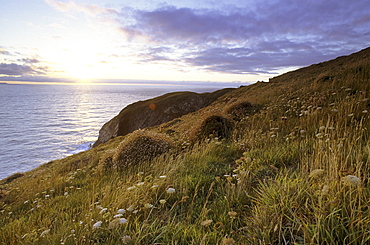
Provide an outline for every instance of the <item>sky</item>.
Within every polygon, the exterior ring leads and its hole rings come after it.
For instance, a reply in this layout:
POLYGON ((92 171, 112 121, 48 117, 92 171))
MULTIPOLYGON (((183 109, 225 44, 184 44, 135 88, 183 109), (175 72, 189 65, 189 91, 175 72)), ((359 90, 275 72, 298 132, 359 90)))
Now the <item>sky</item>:
POLYGON ((133 80, 154 81, 232 82, 251 83, 261 80, 266 81, 270 78, 291 70, 328 60, 362 50, 370 45, 370 13, 368 0, 227 0, 149 0, 0 0, 0 81, 34 81, 45 82, 68 81, 129 81, 133 80))

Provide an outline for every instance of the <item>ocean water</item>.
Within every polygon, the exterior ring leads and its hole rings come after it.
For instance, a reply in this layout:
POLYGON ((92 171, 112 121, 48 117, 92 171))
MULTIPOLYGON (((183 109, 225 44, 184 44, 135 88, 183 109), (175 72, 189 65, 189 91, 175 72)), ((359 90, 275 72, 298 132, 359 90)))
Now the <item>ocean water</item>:
POLYGON ((178 91, 210 92, 222 88, 213 86, 174 86, 166 85, 160 86, 126 85, 19 85, 0 84, 0 180, 14 173, 28 171, 44 163, 89 149, 90 145, 97 140, 99 130, 103 124, 115 116, 126 106, 136 101, 149 99, 169 92, 178 91))

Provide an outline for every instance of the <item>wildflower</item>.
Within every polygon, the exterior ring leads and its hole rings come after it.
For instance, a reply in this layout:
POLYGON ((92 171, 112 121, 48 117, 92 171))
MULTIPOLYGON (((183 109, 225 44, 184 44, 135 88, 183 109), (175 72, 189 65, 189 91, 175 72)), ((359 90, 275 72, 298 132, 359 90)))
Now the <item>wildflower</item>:
POLYGON ((144 207, 148 209, 151 208, 155 207, 151 204, 149 203, 145 203, 147 204, 144 204, 144 207))
POLYGON ((70 193, 66 192, 65 191, 64 196, 66 196, 70 193))
POLYGON ((119 221, 120 224, 124 224, 128 222, 127 219, 123 218, 120 218, 119 221))
POLYGON ((51 196, 49 195, 45 195, 45 198, 49 198, 51 196))
POLYGON ((167 202, 165 199, 161 199, 160 201, 159 199, 159 203, 163 205, 167 202))
POLYGON ((49 235, 50 229, 46 229, 48 230, 43 231, 40 236, 41 237, 45 237, 48 233, 49 235))
POLYGON ((99 213, 99 214, 103 214, 103 213, 107 212, 108 209, 107 208, 103 208, 99 213))
POLYGON ((273 134, 272 136, 271 134, 271 138, 273 138, 277 136, 273 134))
POLYGON ((161 179, 164 179, 168 177, 165 175, 163 175, 158 177, 161 179))
POLYGON ((154 189, 158 187, 160 185, 154 185, 150 188, 154 189))
POLYGON ((116 212, 119 214, 123 214, 127 211, 124 209, 120 209, 116 212))
POLYGON ((131 204, 128 209, 127 207, 127 211, 131 212, 134 211, 134 208, 131 204))
POLYGON ((127 244, 131 242, 132 240, 130 236, 126 235, 122 238, 122 240, 123 244, 127 244))
POLYGON ((165 191, 170 194, 175 193, 176 190, 173 188, 169 188, 165 191))
POLYGON ((117 227, 118 226, 122 224, 126 224, 128 222, 127 219, 123 218, 119 218, 117 219, 116 219, 110 222, 108 226, 108 229, 112 229, 117 227))
POLYGON ((359 185, 360 183, 360 179, 357 177, 353 175, 348 175, 344 177, 343 176, 342 181, 344 185, 354 187, 359 185))
POLYGON ((363 110, 362 112, 363 114, 367 114, 368 112, 368 110, 363 110))
POLYGON ((140 186, 144 185, 144 182, 140 182, 135 185, 140 186))
POLYGON ((123 216, 123 214, 117 214, 112 217, 114 218, 118 218, 123 216))
POLYGON ((230 218, 234 218, 232 219, 236 218, 237 214, 238 213, 234 211, 230 211, 229 213, 228 211, 228 216, 229 214, 230 218))
POLYGON ((312 173, 309 174, 309 178, 317 178, 321 177, 325 174, 325 170, 321 169, 316 169, 310 172, 312 173))
POLYGON ((329 186, 328 185, 324 185, 321 191, 321 195, 324 196, 328 194, 330 189, 329 190, 329 186))
POLYGON ((208 226, 214 221, 212 220, 206 220, 200 223, 202 224, 200 225, 204 226, 208 226))
POLYGON ((28 200, 23 203, 26 204, 30 202, 28 200))
POLYGON ((136 186, 132 186, 127 188, 128 191, 132 190, 136 188, 136 186))
POLYGON ((226 237, 222 239, 221 244, 222 245, 232 245, 236 244, 234 239, 232 238, 226 238, 226 237))
POLYGON ((100 221, 96 222, 93 226, 93 230, 94 229, 100 228, 100 227, 102 223, 102 221, 100 221))

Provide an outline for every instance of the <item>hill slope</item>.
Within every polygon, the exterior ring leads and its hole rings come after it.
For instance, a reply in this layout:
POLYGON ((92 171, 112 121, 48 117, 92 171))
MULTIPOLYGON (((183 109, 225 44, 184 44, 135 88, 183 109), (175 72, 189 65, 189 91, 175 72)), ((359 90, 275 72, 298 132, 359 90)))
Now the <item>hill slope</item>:
POLYGON ((370 47, 357 53, 297 70, 271 79, 269 83, 258 83, 233 90, 221 96, 207 107, 160 125, 117 137, 86 152, 48 163, 32 171, 7 178, 1 184, 0 243, 13 244, 207 244, 368 244, 370 240, 370 212, 369 208, 370 192, 369 174, 370 166, 369 116, 370 104, 370 47))

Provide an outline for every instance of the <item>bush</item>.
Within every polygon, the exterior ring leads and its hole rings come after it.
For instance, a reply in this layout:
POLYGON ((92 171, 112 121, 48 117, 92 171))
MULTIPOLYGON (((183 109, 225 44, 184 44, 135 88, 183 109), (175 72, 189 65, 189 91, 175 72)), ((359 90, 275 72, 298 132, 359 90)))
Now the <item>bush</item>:
POLYGON ((206 118, 205 118, 200 127, 198 131, 198 137, 196 137, 200 140, 203 140, 211 136, 227 139, 231 136, 233 128, 233 126, 232 122, 228 119, 224 117, 217 115, 212 115, 206 118))
POLYGON ((111 159, 109 157, 105 158, 103 164, 107 164, 106 168, 110 167, 107 165, 111 165, 111 168, 118 169, 123 169, 129 166, 136 165, 146 162, 150 161, 155 158, 169 151, 173 147, 173 143, 167 136, 157 133, 140 130, 133 133, 124 141, 119 146, 111 159))

